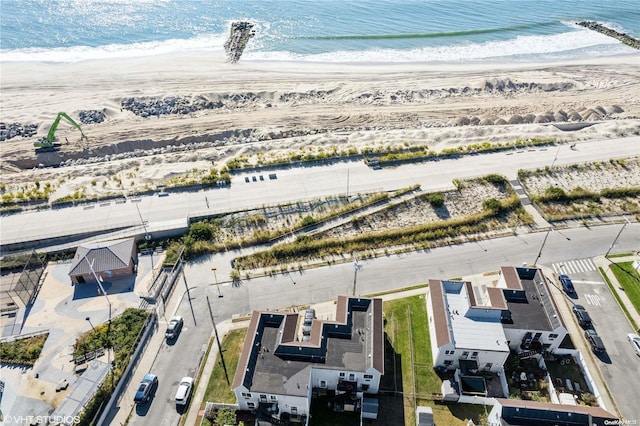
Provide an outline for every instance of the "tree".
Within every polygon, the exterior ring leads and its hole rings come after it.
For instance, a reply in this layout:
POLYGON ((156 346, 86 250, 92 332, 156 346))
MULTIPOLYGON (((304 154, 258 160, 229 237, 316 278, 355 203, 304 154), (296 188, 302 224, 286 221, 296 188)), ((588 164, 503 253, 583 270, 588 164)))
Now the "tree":
POLYGON ((191 225, 189 231, 189 237, 196 241, 208 241, 212 239, 213 235, 213 227, 209 223, 203 222, 196 222, 191 225))
POLYGON ((220 426, 229 425, 236 425, 237 419, 236 412, 229 408, 224 407, 219 409, 215 418, 215 423, 220 426))

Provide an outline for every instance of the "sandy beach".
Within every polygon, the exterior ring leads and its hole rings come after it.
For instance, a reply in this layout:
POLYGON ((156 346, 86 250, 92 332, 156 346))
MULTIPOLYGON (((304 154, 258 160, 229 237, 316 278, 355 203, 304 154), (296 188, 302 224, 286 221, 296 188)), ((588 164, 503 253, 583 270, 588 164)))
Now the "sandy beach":
POLYGON ((436 151, 455 146, 484 142, 507 142, 529 138, 555 138, 567 142, 638 134, 640 130, 640 55, 617 56, 586 62, 528 64, 453 64, 343 65, 278 62, 250 62, 226 63, 221 56, 194 53, 143 58, 58 64, 2 62, 0 122, 38 125, 37 135, 28 138, 16 137, 2 141, 2 173, 0 181, 8 192, 35 181, 50 182, 55 191, 52 200, 83 188, 88 193, 104 193, 153 185, 196 168, 221 167, 232 157, 242 155, 250 159, 279 152, 306 150, 425 145, 436 151), (56 135, 63 147, 56 153, 35 154, 32 142, 46 134, 57 113, 63 111, 77 120, 81 111, 102 111, 104 122, 81 125, 87 139, 82 141, 79 131, 63 121, 56 135), (192 109, 185 112, 142 115, 122 103, 132 98, 147 108, 173 98, 192 109), (592 123, 581 130, 567 131, 552 125, 564 123, 592 123), (117 174, 122 184, 112 180, 117 174), (199 109, 193 105, 209 105, 199 109))

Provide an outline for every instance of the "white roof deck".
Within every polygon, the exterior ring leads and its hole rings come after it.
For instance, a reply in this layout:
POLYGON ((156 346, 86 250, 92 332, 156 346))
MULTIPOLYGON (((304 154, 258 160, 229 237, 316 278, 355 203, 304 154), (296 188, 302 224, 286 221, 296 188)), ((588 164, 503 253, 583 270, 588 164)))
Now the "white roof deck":
MULTIPOLYGON (((461 349, 493 351, 508 352, 509 350, 501 322, 499 312, 494 312, 492 316, 487 310, 487 316, 469 316, 469 297, 466 286, 459 282, 445 281, 443 286, 447 312, 451 329, 451 336, 456 348, 461 349)), ((475 308, 475 312, 482 313, 486 310, 475 308)))

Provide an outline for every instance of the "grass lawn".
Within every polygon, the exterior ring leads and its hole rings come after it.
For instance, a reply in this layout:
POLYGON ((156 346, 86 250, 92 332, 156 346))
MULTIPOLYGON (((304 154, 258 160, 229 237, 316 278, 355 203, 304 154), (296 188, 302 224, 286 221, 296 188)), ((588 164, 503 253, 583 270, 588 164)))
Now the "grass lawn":
MULTIPOLYGON (((231 389, 231 385, 237 366, 240 354, 247 331, 247 328, 231 330, 224 338, 222 342, 222 348, 229 378, 229 384, 226 379, 223 366, 219 356, 213 371, 208 383, 201 407, 202 410, 206 406, 206 402, 231 403, 232 404, 236 402, 235 395, 231 389)), ((212 425, 205 418, 202 425, 212 425)))
MULTIPOLYGON (((464 425, 469 418, 477 421, 479 415, 484 412, 483 407, 466 404, 447 404, 435 401, 431 395, 435 393, 439 394, 441 390, 441 380, 433 369, 433 364, 425 296, 421 295, 407 298, 389 301, 384 303, 385 324, 385 333, 393 348, 397 365, 397 369, 402 371, 402 383, 404 414, 404 424, 408 426, 415 426, 414 393, 415 385, 416 405, 425 405, 433 407, 435 423, 445 425, 464 425)), ((391 409, 382 405, 381 411, 391 409)), ((389 362, 388 357, 384 362, 389 362)))
POLYGON ((631 301, 636 311, 640 313, 640 275, 634 269, 631 262, 626 262, 622 263, 615 263, 611 265, 611 269, 614 274, 627 295, 631 301))

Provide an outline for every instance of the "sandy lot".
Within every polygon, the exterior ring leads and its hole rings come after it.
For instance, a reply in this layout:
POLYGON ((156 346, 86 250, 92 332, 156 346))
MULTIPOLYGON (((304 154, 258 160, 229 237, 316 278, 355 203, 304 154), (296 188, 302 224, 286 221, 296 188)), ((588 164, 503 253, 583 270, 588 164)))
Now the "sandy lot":
POLYGON ((2 150, 0 182, 6 192, 28 190, 37 180, 41 187, 49 183, 52 200, 77 191, 88 193, 122 193, 155 185, 175 177, 214 166, 220 168, 232 157, 242 155, 255 160, 260 155, 306 150, 425 145, 436 151, 453 146, 484 142, 507 142, 522 138, 553 137, 571 142, 640 133, 640 76, 637 71, 640 55, 615 57, 584 63, 450 65, 339 65, 245 62, 230 64, 218 57, 192 54, 138 59, 86 62, 71 64, 1 63, 0 122, 38 125, 38 135, 28 138, 17 137, 0 142, 2 150), (101 111, 106 119, 102 123, 81 125, 88 139, 82 140, 78 131, 63 121, 56 136, 62 145, 60 152, 35 155, 33 141, 45 135, 57 113, 63 110, 75 119, 85 110, 101 111), (152 104, 166 104, 172 98, 186 106, 204 105, 208 108, 147 116, 122 103, 132 98, 149 112, 152 104), (562 131, 550 123, 598 123, 577 131, 562 131))

